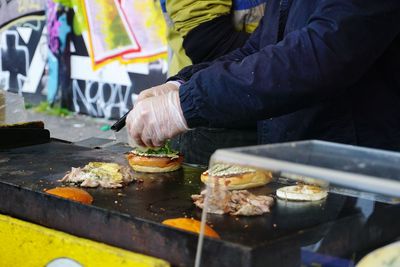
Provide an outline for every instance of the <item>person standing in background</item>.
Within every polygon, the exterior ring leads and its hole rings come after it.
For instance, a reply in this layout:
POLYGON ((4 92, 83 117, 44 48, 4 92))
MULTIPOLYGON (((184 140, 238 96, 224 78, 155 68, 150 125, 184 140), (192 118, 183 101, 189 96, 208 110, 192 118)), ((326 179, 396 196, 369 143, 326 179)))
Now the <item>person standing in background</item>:
MULTIPOLYGON (((264 14, 266 0, 205 0, 201 1, 191 0, 161 0, 161 5, 168 28, 167 38, 169 46, 169 76, 175 75, 182 69, 193 64, 198 64, 204 62, 209 62, 234 50, 244 45, 251 33, 255 30, 264 14)), ((257 144, 256 121, 251 121, 242 123, 231 128, 213 128, 201 127, 183 134, 172 140, 172 146, 183 153, 187 162, 199 164, 207 164, 210 156, 218 148, 252 145, 257 144)), ((157 95, 157 90, 161 94, 165 88, 153 88, 152 94, 157 95)), ((180 86, 175 82, 169 82, 165 86, 170 87, 180 86)), ((147 94, 143 92, 142 96, 147 94)))
POLYGON ((242 47, 247 40, 250 34, 255 30, 264 14, 266 0, 206 0, 202 1, 190 0, 160 0, 162 9, 168 28, 167 38, 170 49, 169 60, 169 76, 175 75, 183 68, 190 65, 213 60, 232 51, 237 48, 242 47))

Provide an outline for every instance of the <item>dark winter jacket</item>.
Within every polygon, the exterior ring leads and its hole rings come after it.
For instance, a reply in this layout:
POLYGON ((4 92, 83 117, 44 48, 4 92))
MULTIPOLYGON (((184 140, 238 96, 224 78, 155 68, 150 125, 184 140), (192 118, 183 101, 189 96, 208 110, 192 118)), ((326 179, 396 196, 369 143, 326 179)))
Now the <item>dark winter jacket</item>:
POLYGON ((204 63, 185 68, 174 78, 186 81, 180 88, 181 106, 189 127, 203 126, 222 127, 237 125, 244 121, 259 120, 260 143, 268 143, 312 139, 317 139, 400 151, 400 0, 269 0, 263 21, 247 42, 243 48, 236 50, 212 63, 204 63))

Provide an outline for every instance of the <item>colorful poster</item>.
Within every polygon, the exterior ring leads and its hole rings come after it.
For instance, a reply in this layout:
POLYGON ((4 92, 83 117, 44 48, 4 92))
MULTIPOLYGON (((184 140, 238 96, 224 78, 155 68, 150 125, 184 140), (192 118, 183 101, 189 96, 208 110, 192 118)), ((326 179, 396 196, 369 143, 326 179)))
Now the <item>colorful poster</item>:
POLYGON ((120 0, 119 2, 122 13, 128 24, 131 29, 130 30, 135 32, 138 41, 142 48, 140 52, 132 53, 127 53, 123 55, 123 59, 128 59, 152 57, 159 55, 167 51, 166 36, 166 27, 161 8, 154 3, 159 1, 144 0, 140 1, 130 0, 120 0))
POLYGON ((87 19, 91 61, 95 67, 102 63, 116 59, 127 62, 138 61, 146 62, 158 58, 167 51, 166 43, 163 28, 165 24, 156 22, 163 19, 160 10, 158 15, 154 1, 150 0, 132 1, 134 0, 85 0, 85 15, 87 19))

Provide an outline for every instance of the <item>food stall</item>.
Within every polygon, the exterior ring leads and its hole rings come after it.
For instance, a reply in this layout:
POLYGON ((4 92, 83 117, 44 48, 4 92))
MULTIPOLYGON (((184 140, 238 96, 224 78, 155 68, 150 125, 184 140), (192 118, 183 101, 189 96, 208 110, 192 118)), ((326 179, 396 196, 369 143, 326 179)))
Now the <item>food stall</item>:
POLYGON ((400 228, 397 223, 400 219, 400 155, 396 153, 314 141, 218 150, 211 159, 211 164, 218 162, 248 166, 270 171, 273 178, 267 185, 248 190, 257 195, 268 195, 274 197, 274 203, 269 212, 256 216, 237 216, 203 213, 203 220, 218 233, 219 238, 204 237, 199 244, 198 234, 162 224, 164 220, 174 218, 191 218, 201 220, 203 211, 194 205, 191 196, 200 192, 205 187, 199 178, 205 167, 184 164, 180 170, 161 174, 136 173, 134 182, 127 186, 115 189, 101 188, 86 188, 94 200, 91 206, 48 194, 44 191, 61 185, 60 179, 73 167, 83 166, 89 162, 114 162, 127 165, 125 153, 132 148, 120 143, 110 143, 96 138, 75 144, 50 138, 47 129, 41 128, 18 128, 0 130, 1 135, 8 134, 8 142, 3 142, 0 151, 0 227, 2 254, 23 258, 12 243, 19 242, 20 247, 31 247, 29 258, 35 258, 35 249, 40 251, 41 264, 47 264, 56 259, 69 259, 86 266, 91 266, 113 262, 113 266, 134 266, 193 266, 196 260, 202 266, 353 266, 370 251, 395 241, 400 235, 400 228), (305 177, 325 182, 330 188, 327 198, 314 202, 296 202, 276 198, 276 188, 305 181, 305 177), (31 138, 24 139, 23 147, 18 136, 20 131, 31 138), (60 234, 58 241, 48 237, 60 234), (29 135, 29 131, 42 133, 29 135))

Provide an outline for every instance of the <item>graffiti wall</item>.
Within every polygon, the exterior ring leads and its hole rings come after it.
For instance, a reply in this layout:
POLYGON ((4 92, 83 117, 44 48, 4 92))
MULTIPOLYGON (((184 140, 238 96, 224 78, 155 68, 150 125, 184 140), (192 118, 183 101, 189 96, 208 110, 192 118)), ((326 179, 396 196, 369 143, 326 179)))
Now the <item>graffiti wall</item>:
POLYGON ((0 0, 0 88, 6 90, 23 94, 30 102, 47 101, 52 104, 59 103, 71 110, 96 117, 117 118, 127 112, 132 106, 137 95, 141 90, 163 82, 167 74, 165 28, 158 1, 148 0, 135 1, 128 0, 0 0))
POLYGON ((0 0, 0 23, 1 27, 0 38, 0 88, 21 94, 24 93, 39 96, 45 89, 45 83, 44 78, 47 53, 46 20, 44 10, 45 6, 43 1, 35 0, 20 1, 12 0, 0 0))

